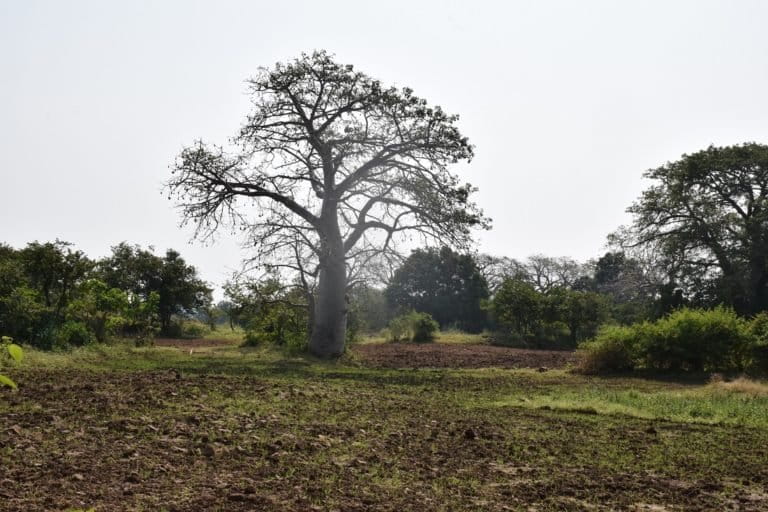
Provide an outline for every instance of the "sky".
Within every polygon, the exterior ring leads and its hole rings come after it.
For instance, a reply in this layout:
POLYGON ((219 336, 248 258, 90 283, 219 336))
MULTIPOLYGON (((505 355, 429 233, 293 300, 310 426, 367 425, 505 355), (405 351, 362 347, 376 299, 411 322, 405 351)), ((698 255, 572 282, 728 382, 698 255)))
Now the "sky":
POLYGON ((768 2, 758 0, 572 1, 288 1, 68 1, 0 0, 0 241, 19 248, 31 241, 66 240, 96 259, 121 241, 154 246, 159 254, 174 247, 212 284, 221 284, 248 254, 227 232, 208 245, 192 240, 192 228, 179 227, 180 215, 161 190, 177 153, 198 138, 222 144, 236 133, 249 108, 244 81, 260 68, 322 48, 386 84, 412 87, 416 94, 461 116, 459 127, 476 147, 475 159, 452 170, 479 188, 475 200, 493 220, 493 230, 477 234, 478 251, 519 258, 538 253, 587 260, 603 253, 606 235, 631 219, 624 211, 649 184, 641 173, 713 144, 719 146, 752 141, 768 144, 768 2))

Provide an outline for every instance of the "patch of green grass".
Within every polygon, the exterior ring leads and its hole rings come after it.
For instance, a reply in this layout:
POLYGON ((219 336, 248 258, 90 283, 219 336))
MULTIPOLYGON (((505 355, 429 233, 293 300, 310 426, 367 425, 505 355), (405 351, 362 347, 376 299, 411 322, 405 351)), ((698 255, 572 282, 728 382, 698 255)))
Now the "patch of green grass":
POLYGON ((739 390, 709 385, 687 385, 683 387, 671 383, 661 386, 637 386, 644 382, 637 379, 626 379, 622 381, 594 379, 587 382, 568 376, 562 382, 545 389, 538 389, 530 393, 515 393, 491 402, 493 406, 506 406, 565 411, 586 414, 627 416, 651 420, 661 420, 686 423, 727 424, 768 428, 768 395, 757 395, 739 390))
POLYGON ((228 325, 217 325, 215 330, 209 330, 203 337, 203 339, 222 340, 231 341, 238 344, 243 342, 245 336, 245 332, 240 326, 236 326, 233 331, 228 325))

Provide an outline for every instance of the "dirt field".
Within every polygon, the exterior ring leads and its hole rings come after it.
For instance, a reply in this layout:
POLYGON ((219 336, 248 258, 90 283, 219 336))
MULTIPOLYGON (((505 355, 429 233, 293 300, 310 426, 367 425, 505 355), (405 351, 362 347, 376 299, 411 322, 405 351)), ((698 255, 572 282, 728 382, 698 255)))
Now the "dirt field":
POLYGON ((237 343, 230 340, 204 339, 188 339, 166 338, 157 338, 154 342, 155 346, 164 347, 173 347, 181 349, 190 349, 206 347, 229 346, 236 345, 237 343))
POLYGON ((419 368, 423 367, 444 368, 481 368, 488 367, 511 368, 560 368, 574 361, 574 353, 566 351, 529 350, 483 345, 390 343, 355 346, 352 350, 366 366, 384 368, 419 368))
MULTIPOLYGON (((545 372, 408 371, 354 367, 236 351, 197 354, 145 349, 95 356, 98 368, 33 368, 11 374, 20 384, 19 392, 0 391, 0 510, 33 512, 77 509, 103 511, 436 511, 700 511, 768 511, 768 429, 730 425, 708 425, 599 414, 593 409, 558 410, 515 406, 540 397, 604 386, 653 393, 671 384, 620 380, 598 381, 556 370, 545 372)), ((377 358, 397 349, 424 355, 425 364, 434 365, 437 357, 451 366, 468 351, 493 347, 444 347, 386 345, 377 358)), ((563 363, 566 353, 533 355, 513 350, 492 348, 482 360, 534 366, 563 363)))

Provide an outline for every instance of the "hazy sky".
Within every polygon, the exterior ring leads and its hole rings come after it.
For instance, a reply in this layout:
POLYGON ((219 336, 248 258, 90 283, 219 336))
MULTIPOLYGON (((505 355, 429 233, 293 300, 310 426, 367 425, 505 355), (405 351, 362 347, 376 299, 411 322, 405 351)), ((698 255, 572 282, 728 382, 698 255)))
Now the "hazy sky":
POLYGON ((641 172, 705 147, 751 141, 768 142, 768 2, 762 1, 455 1, 208 1, 0 1, 0 240, 18 247, 32 240, 66 239, 96 258, 121 241, 178 249, 211 282, 220 283, 245 255, 232 237, 223 236, 214 246, 189 245, 191 230, 178 228, 179 215, 160 191, 176 153, 196 138, 222 143, 237 130, 247 110, 244 81, 259 68, 321 48, 384 82, 413 88, 417 94, 461 117, 461 129, 476 146, 476 159, 454 170, 481 189, 475 199, 494 220, 494 230, 479 235, 480 251, 517 257, 540 253, 585 259, 599 255, 607 234, 629 219, 624 211, 646 185, 641 172))

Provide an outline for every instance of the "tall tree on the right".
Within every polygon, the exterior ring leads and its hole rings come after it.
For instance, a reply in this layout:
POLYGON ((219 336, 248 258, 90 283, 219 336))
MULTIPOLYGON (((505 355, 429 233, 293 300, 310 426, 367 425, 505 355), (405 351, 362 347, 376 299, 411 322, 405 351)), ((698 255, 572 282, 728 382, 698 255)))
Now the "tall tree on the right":
POLYGON ((754 142, 725 147, 711 147, 644 173, 646 177, 656 182, 627 210, 635 216, 628 243, 635 246, 654 245, 659 247, 669 270, 683 283, 689 283, 689 292, 699 295, 703 303, 726 303, 744 315, 768 309, 768 147, 754 142))

